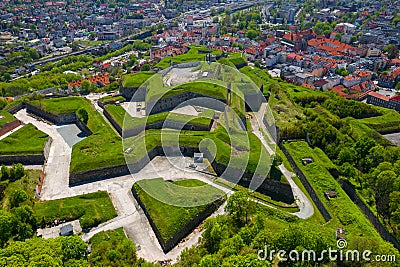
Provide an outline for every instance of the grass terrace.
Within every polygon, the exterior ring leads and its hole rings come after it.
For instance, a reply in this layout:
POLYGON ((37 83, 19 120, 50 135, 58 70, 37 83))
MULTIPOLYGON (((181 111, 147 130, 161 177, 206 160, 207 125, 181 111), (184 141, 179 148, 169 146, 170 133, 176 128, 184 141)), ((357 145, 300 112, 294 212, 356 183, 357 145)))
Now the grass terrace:
POLYGON ((257 173, 263 176, 267 177, 269 170, 268 166, 271 159, 268 153, 257 137, 253 133, 239 132, 234 132, 229 135, 223 128, 219 127, 214 132, 196 131, 189 131, 163 130, 161 135, 161 130, 147 130, 141 135, 125 139, 124 142, 125 147, 132 147, 133 151, 126 156, 128 162, 133 162, 142 158, 147 153, 158 146, 172 146, 177 145, 198 148, 200 144, 209 150, 215 156, 215 160, 219 163, 228 166, 228 165, 245 168, 249 173, 257 173))
POLYGON ((185 180, 174 182, 166 182, 161 178, 145 180, 137 181, 133 186, 133 190, 135 190, 150 216, 151 219, 159 231, 163 242, 167 241, 200 212, 201 212, 205 209, 206 205, 190 207, 183 207, 175 206, 165 203, 180 203, 184 205, 189 202, 194 203, 203 199, 211 196, 214 200, 222 198, 225 198, 225 194, 218 189, 197 180, 185 180), (150 195, 146 191, 151 188, 151 194, 156 193, 157 194, 156 198, 150 195), (169 202, 163 202, 156 199, 158 198, 171 200, 169 202), (190 188, 196 188, 195 190, 191 190, 190 188))
POLYGON ((386 133, 400 131, 400 114, 394 110, 392 109, 388 109, 379 107, 375 107, 379 112, 383 114, 384 115, 362 119, 358 120, 376 131, 380 133, 386 133))
POLYGON ((169 97, 183 93, 188 92, 198 93, 202 95, 220 99, 226 99, 226 88, 220 85, 202 81, 195 81, 193 82, 181 84, 175 87, 149 86, 146 96, 146 101, 156 100, 169 97))
POLYGON ((122 86, 126 88, 138 88, 147 80, 152 77, 155 73, 150 71, 142 71, 144 72, 139 72, 129 75, 124 76, 122 83, 122 86))
POLYGON ((42 154, 45 145, 49 138, 48 135, 38 130, 35 126, 31 124, 27 124, 18 130, 19 131, 14 132, 5 138, 0 141, 0 155, 4 156, 7 155, 33 155, 42 154))
POLYGON ((198 52, 199 48, 191 48, 187 53, 179 55, 173 57, 169 56, 165 57, 159 62, 154 67, 164 69, 169 67, 171 62, 179 64, 179 63, 192 62, 201 61, 205 61, 206 55, 207 54, 199 54, 198 52))
POLYGON ((118 105, 106 105, 105 108, 119 125, 123 129, 128 129, 134 127, 138 127, 155 123, 167 120, 172 121, 206 126, 210 125, 211 119, 214 113, 212 110, 206 111, 200 114, 199 117, 182 114, 171 113, 169 112, 164 112, 151 115, 147 117, 137 118, 131 117, 122 106, 118 105))
POLYGON ((107 96, 100 98, 100 101, 106 104, 112 102, 120 101, 124 101, 126 99, 121 95, 114 96, 110 95, 108 96, 107 96))
POLYGON ((16 120, 16 118, 11 114, 3 110, 0 110, 0 128, 6 123, 8 123, 16 120))
POLYGON ((327 168, 329 168, 334 165, 325 154, 318 148, 311 149, 306 142, 300 141, 302 142, 294 142, 286 143, 285 146, 305 175, 330 214, 332 215, 332 220, 326 224, 335 227, 342 227, 346 232, 346 236, 350 237, 354 236, 375 237, 380 239, 380 237, 368 220, 342 189, 340 185, 330 174, 327 168), (337 197, 329 200, 324 196, 324 191, 333 190, 337 192, 337 197), (314 162, 305 166, 301 162, 301 158, 309 157, 313 158, 314 162))
POLYGON ((53 222, 57 219, 69 221, 79 219, 83 228, 87 228, 92 227, 109 220, 117 216, 114 208, 107 192, 103 191, 67 198, 47 201, 40 201, 35 204, 34 207, 39 220, 43 220, 47 224, 53 222))
POLYGON ((57 114, 74 113, 79 109, 84 108, 88 113, 88 120, 87 125, 93 134, 73 146, 70 169, 70 173, 77 173, 107 167, 121 165, 125 163, 122 148, 121 139, 117 134, 98 112, 90 102, 89 100, 81 97, 68 97, 64 98, 47 99, 33 101, 30 103, 49 112, 57 114))

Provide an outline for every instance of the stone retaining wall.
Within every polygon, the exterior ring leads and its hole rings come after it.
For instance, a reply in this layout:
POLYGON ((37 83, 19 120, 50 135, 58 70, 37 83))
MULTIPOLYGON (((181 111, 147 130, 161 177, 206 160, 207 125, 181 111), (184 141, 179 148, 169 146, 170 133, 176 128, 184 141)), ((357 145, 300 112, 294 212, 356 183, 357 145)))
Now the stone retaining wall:
POLYGON ((77 117, 75 113, 63 114, 56 114, 45 111, 42 109, 32 105, 26 102, 26 106, 27 112, 32 113, 56 124, 71 124, 76 123, 77 117))
POLYGON ((281 149, 287 158, 290 163, 296 174, 299 178, 302 183, 309 194, 311 198, 327 223, 329 221, 333 218, 331 216, 318 196, 314 189, 309 182, 307 178, 297 164, 286 148, 281 144, 279 144, 280 149, 281 149))
POLYGON ((20 163, 24 165, 43 165, 45 161, 45 156, 42 154, 39 154, 35 155, 6 155, 0 156, 0 166, 1 164, 10 165, 20 163))
POLYGON ((21 125, 23 125, 23 123, 21 121, 17 120, 15 121, 14 121, 3 124, 2 128, 0 128, 0 136, 1 136, 13 130, 21 125))

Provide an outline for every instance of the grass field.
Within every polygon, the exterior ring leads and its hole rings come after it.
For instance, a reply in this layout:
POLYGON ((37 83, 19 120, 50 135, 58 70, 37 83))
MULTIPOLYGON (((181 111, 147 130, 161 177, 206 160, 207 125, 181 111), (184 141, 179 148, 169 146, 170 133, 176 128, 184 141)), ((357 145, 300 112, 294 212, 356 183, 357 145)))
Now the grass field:
POLYGON ((351 238, 353 236, 375 237, 380 239, 380 237, 368 220, 364 216, 363 214, 342 189, 339 183, 331 176, 326 167, 333 165, 326 156, 323 156, 323 152, 319 148, 311 149, 306 142, 292 142, 284 144, 286 147, 304 173, 319 197, 333 218, 326 224, 332 227, 342 227, 346 232, 346 236, 351 238), (324 195, 324 191, 333 190, 337 192, 338 196, 335 198, 327 200, 324 195), (312 157, 314 162, 305 166, 301 164, 301 159, 305 157, 312 157))
POLYGON ((145 206, 148 213, 159 231, 164 242, 168 240, 198 213, 204 210, 206 205, 187 207, 170 205, 165 203, 179 203, 183 205, 190 204, 194 205, 198 202, 202 202, 202 200, 215 200, 225 196, 223 192, 211 186, 195 180, 190 180, 175 182, 166 182, 161 178, 146 180, 142 180, 135 183, 133 188, 137 193, 139 197, 145 206), (152 196, 148 194, 148 189, 151 192, 152 196), (161 202, 157 199, 166 200, 161 202))
POLYGON ((160 145, 167 146, 180 144, 182 146, 198 148, 200 144, 206 148, 214 155, 217 162, 226 166, 233 166, 245 169, 251 173, 257 173, 265 177, 268 175, 270 159, 269 155, 259 140, 254 134, 245 132, 228 134, 221 128, 217 128, 213 133, 202 131, 180 131, 179 133, 175 130, 163 130, 162 136, 160 130, 146 130, 144 135, 125 139, 124 146, 133 148, 133 152, 125 156, 128 162, 133 162, 142 158, 147 152, 160 145), (231 143, 235 145, 231 148, 231 143), (247 140, 247 133, 248 135, 248 143, 247 140))
POLYGON ((57 114, 74 113, 81 108, 85 109, 88 113, 88 118, 87 126, 94 133, 73 146, 70 169, 70 173, 75 173, 97 169, 101 167, 117 166, 125 163, 122 148, 121 138, 117 134, 98 112, 88 99, 80 97, 68 97, 64 98, 46 99, 38 101, 33 101, 30 103, 49 112, 57 114))
POLYGON ((56 219, 69 221, 79 219, 83 228, 88 227, 92 227, 109 220, 117 216, 111 201, 107 192, 103 191, 72 197, 55 200, 37 202, 34 206, 34 210, 35 210, 39 220, 43 220, 47 223, 51 223, 56 219))
POLYGON ((42 154, 45 145, 49 138, 47 134, 43 133, 31 124, 27 124, 18 130, 0 141, 0 155, 33 155, 42 154))
POLYGON ((143 71, 145 72, 139 72, 132 74, 127 75, 123 77, 123 79, 122 86, 128 88, 138 88, 147 80, 155 74, 154 72, 148 71, 149 72, 143 71))
POLYGON ((108 96, 107 96, 100 98, 100 101, 104 102, 102 103, 107 103, 117 101, 122 101, 126 99, 121 95, 115 96, 110 95, 108 96))
POLYGON ((13 115, 9 113, 4 110, 0 110, 0 128, 6 123, 11 122, 16 120, 16 119, 13 115))
POLYGON ((360 119, 358 120, 376 131, 380 133, 385 133, 395 131, 400 131, 400 114, 394 110, 393 109, 389 109, 378 107, 376 107, 379 112, 383 114, 382 116, 378 116, 369 118, 360 119))
POLYGON ((134 118, 130 116, 122 106, 118 105, 106 105, 105 108, 122 129, 128 129, 134 127, 138 127, 168 120, 168 121, 183 122, 198 125, 206 126, 210 125, 211 119, 214 112, 204 112, 197 117, 188 115, 165 112, 154 114, 147 117, 139 118, 134 118))
POLYGON ((159 62, 154 67, 164 69, 170 66, 170 62, 178 63, 191 62, 201 61, 205 61, 206 54, 199 54, 198 52, 199 48, 191 48, 186 54, 178 55, 173 57, 169 56, 165 57, 159 62))
POLYGON ((159 100, 157 99, 165 98, 176 95, 186 92, 191 92, 200 94, 205 96, 209 96, 213 98, 224 99, 226 98, 226 88, 220 85, 212 83, 199 80, 200 81, 196 81, 182 84, 175 87, 149 86, 147 92, 146 97, 146 101, 159 100))

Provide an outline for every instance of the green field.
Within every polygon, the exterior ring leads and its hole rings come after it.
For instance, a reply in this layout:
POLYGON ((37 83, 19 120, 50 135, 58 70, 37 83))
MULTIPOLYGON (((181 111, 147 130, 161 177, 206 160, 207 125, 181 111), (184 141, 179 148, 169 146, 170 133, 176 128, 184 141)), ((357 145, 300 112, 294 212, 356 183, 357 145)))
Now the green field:
POLYGON ((123 79, 122 86, 126 88, 138 88, 147 80, 155 74, 156 73, 152 72, 148 71, 150 72, 139 72, 132 74, 124 76, 123 79))
POLYGON ((31 124, 27 124, 18 130, 0 141, 0 155, 33 155, 42 154, 45 145, 49 138, 47 134, 43 133, 31 124))
POLYGON ((125 163, 122 148, 121 138, 117 134, 98 112, 96 110, 89 100, 81 97, 68 97, 64 98, 46 99, 33 101, 30 103, 49 112, 56 114, 74 113, 81 108, 85 109, 88 113, 88 120, 87 125, 93 134, 73 146, 70 169, 70 173, 77 173, 85 171, 97 169, 101 167, 117 166, 125 163))
POLYGON ((211 109, 200 114, 199 117, 182 114, 178 114, 166 112, 159 113, 148 116, 149 117, 135 118, 131 117, 122 106, 118 105, 110 105, 105 105, 105 108, 122 129, 128 129, 134 127, 138 127, 148 125, 159 122, 166 121, 164 120, 172 121, 188 123, 206 126, 210 125, 211 119, 214 113, 211 109))
POLYGON ((284 145, 295 160, 297 164, 302 170, 312 186, 332 217, 332 220, 326 224, 335 227, 342 227, 346 232, 346 237, 352 237, 361 236, 370 238, 375 237, 380 239, 379 235, 374 228, 363 214, 342 189, 340 185, 330 174, 327 169, 327 167, 334 165, 319 148, 311 149, 306 142, 291 142, 284 145), (335 198, 327 200, 324 195, 324 191, 332 190, 336 191, 338 196, 335 198), (301 159, 305 157, 312 157, 314 162, 305 166, 301 163, 301 159))
POLYGON ((164 87, 149 85, 146 96, 146 101, 158 100, 162 98, 165 98, 176 95, 186 92, 191 92, 196 93, 214 98, 221 99, 226 99, 226 89, 225 87, 215 83, 198 80, 193 82, 182 84, 175 87, 164 87))
POLYGON ((379 112, 383 114, 382 116, 378 116, 369 118, 366 118, 358 120, 376 131, 380 133, 384 133, 394 131, 400 131, 400 114, 396 111, 392 109, 388 109, 379 107, 376 107, 379 112))
POLYGON ((197 201, 199 203, 203 200, 215 200, 225 197, 225 194, 221 191, 211 186, 199 181, 193 180, 174 182, 166 182, 161 178, 146 180, 141 180, 134 184, 133 188, 137 193, 140 199, 144 204, 149 215, 159 231, 164 242, 168 240, 182 228, 189 221, 206 207, 206 205, 187 207, 183 207, 187 204, 195 205, 197 201), (166 204, 167 203, 178 203, 184 206, 177 206, 166 204), (166 201, 159 201, 157 198, 166 201), (151 196, 146 192, 151 192, 151 196))
POLYGON ((16 119, 13 115, 9 113, 4 110, 0 110, 0 128, 6 123, 11 122, 16 120, 16 119), (4 118, 1 118, 2 117, 4 118))
POLYGON ((37 202, 34 206, 34 210, 35 210, 39 220, 48 223, 54 222, 55 219, 69 221, 79 219, 82 226, 84 228, 96 226, 101 223, 109 220, 117 216, 112 203, 107 192, 103 191, 72 197, 55 200, 37 202))
POLYGON ((126 99, 121 95, 116 96, 108 95, 110 96, 106 96, 99 99, 101 102, 106 103, 117 101, 122 101, 126 99))
POLYGON ((178 55, 173 57, 169 56, 165 57, 159 62, 154 67, 164 69, 170 66, 170 62, 177 63, 193 62, 200 61, 205 61, 206 54, 199 54, 198 52, 199 48, 191 48, 186 54, 178 55))
POLYGON ((124 148, 133 147, 133 152, 125 156, 128 162, 135 162, 143 157, 154 148, 161 145, 166 146, 177 145, 198 148, 200 144, 206 148, 214 155, 217 162, 226 166, 233 166, 245 169, 251 173, 256 173, 265 177, 269 174, 270 159, 269 155, 260 141, 253 133, 247 132, 239 132, 228 135, 222 128, 218 128, 213 133, 202 131, 180 131, 179 133, 175 130, 163 130, 161 135, 161 130, 146 130, 144 135, 124 139, 124 148))

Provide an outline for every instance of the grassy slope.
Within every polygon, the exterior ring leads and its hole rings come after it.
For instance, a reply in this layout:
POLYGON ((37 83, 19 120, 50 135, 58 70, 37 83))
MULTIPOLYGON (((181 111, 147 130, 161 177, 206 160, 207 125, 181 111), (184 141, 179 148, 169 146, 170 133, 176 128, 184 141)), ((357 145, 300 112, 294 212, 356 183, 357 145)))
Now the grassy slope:
MULTIPOLYGON (((205 208, 205 206, 185 207, 179 207, 166 204, 154 198, 145 192, 142 188, 150 187, 161 194, 176 201, 181 201, 182 196, 179 192, 179 187, 174 186, 168 182, 164 182, 162 178, 157 178, 159 179, 142 180, 134 184, 134 188, 143 202, 153 221, 160 232, 163 240, 166 241, 171 237, 184 225, 205 208)), ((188 180, 190 181, 181 181, 174 184, 185 187, 194 187, 201 186, 203 192, 210 195, 218 194, 221 196, 225 194, 222 191, 198 181, 188 180)), ((185 196, 194 198, 201 197, 201 195, 194 195, 192 196, 185 196)))
POLYGON ((122 85, 123 87, 132 88, 137 88, 141 86, 144 82, 155 74, 155 73, 150 71, 148 72, 144 72, 138 72, 130 75, 126 75, 123 79, 122 85))
POLYGON ((6 123, 11 122, 16 120, 16 118, 14 116, 7 112, 3 110, 0 110, 0 117, 5 117, 1 119, 0 120, 0 128, 6 123))
POLYGON ((186 54, 178 55, 173 57, 169 56, 165 57, 159 62, 154 67, 164 69, 170 66, 170 62, 178 63, 191 62, 200 61, 204 61, 206 55, 204 54, 198 54, 198 48, 191 48, 186 54))
POLYGON ((49 137, 44 133, 37 129, 31 124, 27 124, 17 131, 8 136, 0 141, 0 155, 23 155, 42 154, 43 152, 44 146, 47 141, 49 137))
POLYGON ((115 133, 111 127, 96 110, 89 100, 79 97, 68 97, 66 98, 47 99, 39 101, 34 101, 30 103, 43 108, 47 111, 58 114, 62 114, 76 112, 79 108, 83 108, 88 112, 89 118, 87 125, 93 133, 92 135, 73 146, 70 169, 70 174, 97 169, 101 167, 117 166, 125 163, 125 162, 122 150, 122 142, 120 137, 115 133))
POLYGON ((358 120, 376 131, 381 133, 389 131, 396 131, 400 130, 400 114, 394 110, 392 109, 388 109, 379 107, 375 107, 384 115, 380 116, 368 118, 358 120))
POLYGON ((147 117, 141 118, 134 118, 130 116, 122 106, 118 105, 106 105, 105 108, 110 114, 117 123, 124 129, 128 129, 132 127, 137 127, 147 125, 158 122, 167 120, 171 121, 184 122, 188 122, 199 125, 204 125, 208 126, 210 124, 212 115, 207 117, 204 115, 200 115, 200 117, 193 116, 182 114, 178 114, 166 112, 151 115, 147 117))
POLYGON ((107 221, 117 216, 111 201, 107 192, 101 191, 98 192, 62 199, 47 201, 40 201, 35 204, 34 209, 40 221, 43 217, 46 223, 52 223, 55 219, 68 221, 72 220, 85 218, 93 218, 97 223, 96 224, 107 221))
POLYGON ((286 143, 285 146, 294 158, 298 165, 303 171, 311 184, 316 191, 319 197, 334 219, 327 223, 333 227, 343 227, 345 230, 348 237, 354 236, 377 237, 381 238, 370 223, 342 189, 340 185, 330 174, 325 167, 332 164, 328 158, 323 153, 320 149, 316 148, 314 149, 310 148, 306 142, 293 142, 291 143, 286 143), (339 197, 329 200, 325 199, 324 192, 328 190, 335 190, 339 197), (305 157, 312 157, 314 162, 304 167, 301 163, 301 159, 305 157))

